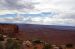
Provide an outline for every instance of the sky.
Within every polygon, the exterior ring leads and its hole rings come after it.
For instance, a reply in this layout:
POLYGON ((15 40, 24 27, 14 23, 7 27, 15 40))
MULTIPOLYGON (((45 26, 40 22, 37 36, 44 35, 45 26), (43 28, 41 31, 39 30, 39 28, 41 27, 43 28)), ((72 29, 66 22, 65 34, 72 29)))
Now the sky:
POLYGON ((10 0, 0 0, 0 23, 23 23, 34 24, 49 25, 60 25, 71 26, 75 26, 75 22, 74 24, 75 18, 75 5, 74 7, 75 3, 75 0, 12 0, 14 1, 10 0))

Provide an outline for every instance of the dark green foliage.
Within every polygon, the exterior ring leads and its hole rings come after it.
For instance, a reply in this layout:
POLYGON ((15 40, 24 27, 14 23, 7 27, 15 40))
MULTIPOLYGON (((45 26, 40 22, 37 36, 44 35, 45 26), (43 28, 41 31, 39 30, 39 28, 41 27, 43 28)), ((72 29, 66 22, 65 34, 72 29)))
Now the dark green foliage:
POLYGON ((0 49, 4 49, 4 48, 1 41, 0 42, 0 49))
POLYGON ((21 46, 21 42, 17 40, 14 42, 14 49, 20 49, 21 46))
POLYGON ((0 34, 0 49, 20 49, 22 42, 18 39, 14 38, 16 39, 10 37, 14 36, 10 33, 8 36, 7 41, 4 41, 4 39, 3 34, 0 34), (5 42, 5 43, 4 44, 4 42, 5 42))
POLYGON ((8 39, 6 45, 6 49, 13 49, 13 43, 14 43, 12 39, 8 39))
POLYGON ((73 44, 67 44, 66 47, 68 48, 72 48, 73 46, 73 44))
POLYGON ((8 32, 8 37, 13 38, 14 34, 13 36, 12 32, 8 32))
POLYGON ((63 49, 60 45, 59 48, 59 49, 63 49))
POLYGON ((6 49, 20 49, 21 44, 18 40, 8 39, 6 45, 6 49))
POLYGON ((3 35, 1 33, 0 36, 0 41, 4 41, 3 35))
POLYGON ((34 49, 37 49, 37 47, 34 47, 34 49))
POLYGON ((44 45, 43 49, 51 49, 51 45, 49 44, 44 44, 44 45))
POLYGON ((38 44, 42 43, 42 41, 38 39, 37 39, 33 41, 33 43, 38 44))

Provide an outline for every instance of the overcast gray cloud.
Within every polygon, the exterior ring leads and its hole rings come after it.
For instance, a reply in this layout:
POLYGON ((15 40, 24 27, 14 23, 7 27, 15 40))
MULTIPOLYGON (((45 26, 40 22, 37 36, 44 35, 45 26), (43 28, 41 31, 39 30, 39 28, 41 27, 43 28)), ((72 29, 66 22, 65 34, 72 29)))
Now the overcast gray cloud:
POLYGON ((23 8, 28 9, 33 9, 34 8, 32 4, 29 2, 29 3, 25 1, 19 0, 0 0, 0 9, 12 10, 16 10, 25 9, 23 8))
POLYGON ((3 16, 3 12, 5 14, 14 13, 14 12, 10 10, 17 10, 17 14, 23 14, 21 13, 26 14, 34 14, 35 16, 31 16, 27 17, 22 15, 18 15, 18 17, 14 17, 13 19, 13 17, 7 18, 0 18, 1 20, 1 22, 7 22, 5 21, 12 22, 10 21, 17 23, 29 23, 36 24, 51 25, 66 25, 75 26, 75 22, 74 24, 75 18, 75 5, 74 7, 75 3, 75 0, 12 0, 14 1, 10 0, 1 0, 0 3, 0 10, 4 9, 9 11, 1 12, 0 11, 0 16, 2 14, 3 16), (46 16, 36 16, 37 15, 40 13, 40 14, 43 13, 44 12, 49 13, 47 12, 52 13, 48 16, 44 15, 46 16), (36 5, 32 3, 38 3, 40 4, 36 4, 36 5), (29 10, 26 12, 27 9, 31 9, 29 10), (22 12, 19 11, 22 10, 22 12), (9 12, 10 11, 12 12, 9 12))

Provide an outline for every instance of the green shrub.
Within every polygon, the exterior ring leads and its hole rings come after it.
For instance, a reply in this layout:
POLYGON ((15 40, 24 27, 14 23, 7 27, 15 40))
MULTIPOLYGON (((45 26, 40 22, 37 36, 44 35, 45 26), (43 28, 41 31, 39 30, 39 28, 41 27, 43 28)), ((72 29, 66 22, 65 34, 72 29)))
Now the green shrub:
POLYGON ((1 33, 0 36, 0 41, 4 41, 3 35, 1 33))
POLYGON ((44 45, 43 49, 50 49, 51 47, 51 45, 49 44, 44 44, 44 45))
POLYGON ((37 47, 34 47, 34 49, 37 49, 37 47))
POLYGON ((37 40, 31 41, 35 44, 39 44, 43 42, 39 39, 35 39, 37 40))
POLYGON ((4 49, 4 48, 1 41, 0 42, 0 49, 4 49))
POLYGON ((20 49, 21 44, 18 40, 8 39, 6 45, 6 49, 20 49))
POLYGON ((72 48, 73 46, 73 44, 67 44, 66 47, 68 48, 72 48))

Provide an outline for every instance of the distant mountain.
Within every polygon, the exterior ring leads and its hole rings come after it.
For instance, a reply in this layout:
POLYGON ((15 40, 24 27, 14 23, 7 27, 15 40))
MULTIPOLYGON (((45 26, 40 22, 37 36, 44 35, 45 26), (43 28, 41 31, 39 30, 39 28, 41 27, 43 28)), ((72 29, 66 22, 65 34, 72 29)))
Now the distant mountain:
POLYGON ((30 28, 33 29, 41 29, 39 28, 44 29, 53 29, 64 30, 75 31, 75 26, 66 26, 54 25, 43 25, 31 24, 17 24, 18 26, 24 29, 30 28))
POLYGON ((18 25, 21 29, 30 29, 28 28, 33 29, 41 29, 39 28, 44 29, 51 29, 64 30, 75 31, 75 26, 68 26, 56 25, 45 25, 33 24, 27 24, 15 23, 0 23, 1 24, 14 24, 18 25))

